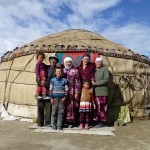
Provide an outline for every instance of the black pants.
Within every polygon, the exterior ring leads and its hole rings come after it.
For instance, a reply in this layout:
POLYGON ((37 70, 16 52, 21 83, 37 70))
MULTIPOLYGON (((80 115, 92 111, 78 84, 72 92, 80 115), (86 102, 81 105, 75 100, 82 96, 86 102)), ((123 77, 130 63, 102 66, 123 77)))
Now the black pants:
POLYGON ((52 124, 51 123, 50 119, 51 121, 51 107, 50 100, 37 100, 37 123, 40 125, 45 125, 43 124, 48 125, 52 124))

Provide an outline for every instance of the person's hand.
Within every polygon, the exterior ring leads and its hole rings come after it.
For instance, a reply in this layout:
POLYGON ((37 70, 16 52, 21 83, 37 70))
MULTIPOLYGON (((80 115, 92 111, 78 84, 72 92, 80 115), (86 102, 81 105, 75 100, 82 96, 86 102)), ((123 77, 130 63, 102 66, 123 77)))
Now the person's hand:
POLYGON ((50 99, 51 105, 54 105, 54 99, 52 98, 50 99))
POLYGON ((91 88, 90 91, 91 95, 93 92, 93 88, 91 88))
POLYGON ((74 97, 77 101, 79 97, 78 94, 75 94, 74 97))
POLYGON ((77 107, 79 106, 79 105, 77 101, 75 103, 76 108, 77 107))
POLYGON ((94 102, 93 107, 95 110, 96 108, 96 106, 94 102))
POLYGON ((96 81, 95 83, 92 79, 92 85, 96 85, 96 81))
POLYGON ((45 80, 42 80, 41 83, 42 86, 45 86, 45 82, 46 84, 45 80))
POLYGON ((62 103, 65 103, 66 98, 65 97, 61 99, 62 103))
POLYGON ((38 86, 41 86, 41 80, 39 79, 36 80, 38 86))

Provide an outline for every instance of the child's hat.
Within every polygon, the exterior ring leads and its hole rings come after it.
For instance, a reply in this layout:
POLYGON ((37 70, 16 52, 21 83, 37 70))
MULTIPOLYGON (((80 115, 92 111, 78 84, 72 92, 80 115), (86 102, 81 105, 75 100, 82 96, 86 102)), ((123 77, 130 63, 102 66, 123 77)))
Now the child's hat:
POLYGON ((103 62, 103 58, 101 57, 97 57, 95 60, 95 62, 98 61, 103 62))
POLYGON ((59 61, 57 53, 50 53, 49 58, 49 60, 53 58, 57 60, 57 64, 59 61))
POLYGON ((64 59, 64 63, 65 65, 66 61, 70 61, 73 62, 72 58, 71 57, 67 57, 64 59))

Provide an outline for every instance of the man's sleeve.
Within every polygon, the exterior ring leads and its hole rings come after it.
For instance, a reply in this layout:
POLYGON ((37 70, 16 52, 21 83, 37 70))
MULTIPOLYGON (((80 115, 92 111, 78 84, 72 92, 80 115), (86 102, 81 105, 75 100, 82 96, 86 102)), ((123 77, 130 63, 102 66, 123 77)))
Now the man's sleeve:
POLYGON ((53 97, 53 88, 54 84, 52 80, 50 80, 49 95, 52 99, 53 97))

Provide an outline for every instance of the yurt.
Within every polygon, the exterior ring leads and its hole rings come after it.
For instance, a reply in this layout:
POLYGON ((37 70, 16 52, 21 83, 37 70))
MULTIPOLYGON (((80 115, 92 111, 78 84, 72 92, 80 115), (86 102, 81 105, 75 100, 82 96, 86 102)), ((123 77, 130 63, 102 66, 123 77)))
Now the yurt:
POLYGON ((150 60, 148 57, 139 54, 127 48, 115 43, 110 41, 103 37, 95 33, 85 30, 77 29, 75 30, 67 30, 63 32, 58 33, 49 35, 17 48, 4 54, 1 59, 0 70, 0 102, 4 102, 3 103, 6 109, 9 114, 29 118, 36 118, 37 112, 37 103, 34 97, 36 89, 35 69, 36 61, 36 53, 40 51, 44 52, 46 56, 45 63, 49 64, 48 58, 51 53, 57 53, 60 61, 59 60, 60 65, 63 61, 64 57, 69 56, 73 58, 74 63, 75 67, 79 65, 83 54, 85 51, 89 52, 91 58, 91 62, 94 62, 95 58, 99 56, 103 57, 104 61, 104 65, 109 68, 110 74, 110 80, 108 86, 109 92, 109 96, 108 113, 109 119, 115 121, 117 118, 122 106, 128 106, 131 117, 140 117, 145 116, 145 106, 150 103, 150 60))

